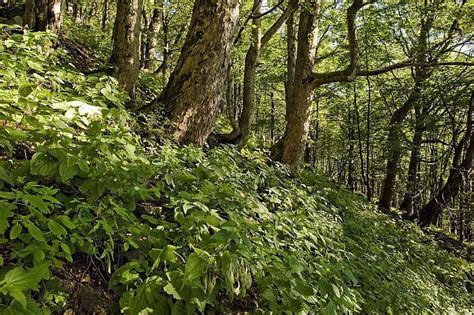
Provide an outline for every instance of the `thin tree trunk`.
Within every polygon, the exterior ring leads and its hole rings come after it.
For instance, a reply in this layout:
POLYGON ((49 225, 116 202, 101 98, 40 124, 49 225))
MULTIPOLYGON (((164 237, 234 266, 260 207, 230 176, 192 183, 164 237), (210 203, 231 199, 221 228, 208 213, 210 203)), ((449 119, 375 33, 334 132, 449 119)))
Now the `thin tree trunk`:
POLYGON ((122 87, 130 95, 133 101, 136 79, 137 81, 140 62, 140 38, 141 22, 143 6, 143 0, 118 0, 117 7, 117 11, 114 26, 114 37, 113 50, 110 62, 116 66, 115 76, 122 87))
POLYGON ((223 137, 227 142, 234 142, 238 141, 240 148, 244 146, 248 139, 253 118, 255 96, 256 74, 257 67, 259 60, 261 48, 265 46, 279 29, 296 9, 298 5, 298 0, 291 0, 287 8, 265 33, 262 37, 261 18, 260 19, 261 12, 262 0, 254 0, 252 12, 253 17, 252 20, 251 45, 246 54, 244 72, 243 101, 242 113, 239 122, 239 126, 238 130, 234 130, 230 135, 223 137))
POLYGON ((355 191, 355 179, 354 174, 355 170, 354 159, 355 161, 354 153, 355 133, 353 125, 353 116, 350 110, 349 109, 348 122, 348 139, 349 143, 348 158, 348 171, 347 184, 350 190, 353 192, 355 191))
POLYGON ((413 209, 414 199, 418 192, 417 185, 418 187, 417 180, 418 182, 417 173, 419 167, 421 144, 423 136, 424 129, 424 122, 425 114, 424 116, 424 110, 422 114, 420 111, 419 106, 415 106, 415 112, 416 118, 414 134, 412 142, 411 154, 410 159, 407 179, 406 190, 403 200, 399 208, 404 211, 408 215, 412 215, 413 209))
POLYGON ((103 0, 102 15, 102 20, 101 22, 102 30, 104 33, 107 29, 108 15, 108 0, 103 0))
POLYGON ((233 37, 239 14, 240 4, 238 0, 197 0, 194 5, 193 13, 188 34, 176 67, 172 74, 170 79, 161 96, 148 106, 152 107, 159 103, 163 103, 167 108, 169 117, 174 129, 173 133, 177 142, 181 144, 192 144, 203 145, 214 127, 214 123, 219 106, 229 64, 233 37))
POLYGON ((161 17, 161 13, 159 9, 155 8, 153 11, 151 20, 148 27, 147 34, 147 38, 145 52, 145 58, 144 69, 152 69, 156 56, 157 39, 160 28, 161 23, 160 22, 161 17))
POLYGON ((359 153, 360 163, 361 176, 363 184, 367 187, 367 179, 365 175, 364 161, 362 149, 362 139, 360 123, 360 118, 359 109, 357 101, 357 93, 356 82, 355 80, 353 85, 354 103, 354 109, 356 116, 357 127, 358 135, 358 149, 359 153))
POLYGON ((290 96, 295 77, 296 57, 296 40, 297 42, 295 31, 295 20, 294 22, 295 13, 293 12, 289 17, 287 23, 286 22, 287 28, 287 80, 285 84, 285 90, 286 104, 289 104, 290 96))
POLYGON ((416 84, 414 89, 404 104, 393 113, 389 125, 387 141, 388 156, 385 176, 382 187, 382 191, 379 200, 379 208, 386 211, 391 207, 395 187, 395 183, 402 151, 401 144, 401 130, 402 124, 415 103, 419 100, 421 89, 421 82, 416 84))

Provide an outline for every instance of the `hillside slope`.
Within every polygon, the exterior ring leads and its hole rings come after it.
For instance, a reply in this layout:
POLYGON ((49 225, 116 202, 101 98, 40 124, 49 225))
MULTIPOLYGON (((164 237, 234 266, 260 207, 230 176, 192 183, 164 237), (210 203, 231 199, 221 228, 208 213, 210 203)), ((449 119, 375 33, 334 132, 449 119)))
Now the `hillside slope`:
POLYGON ((125 96, 119 92, 113 79, 102 75, 85 76, 70 66, 66 52, 54 48, 55 37, 50 34, 24 32, 0 26, 0 165, 0 265, 0 313, 7 314, 63 313, 67 308, 83 314, 101 310, 108 313, 143 314, 241 312, 291 312, 337 314, 346 312, 365 313, 440 313, 472 309, 472 266, 441 249, 415 226, 378 213, 372 205, 309 170, 294 175, 285 167, 272 163, 262 152, 238 151, 229 146, 204 151, 192 147, 178 148, 164 140, 161 146, 141 138, 131 130, 142 129, 123 107, 125 96))

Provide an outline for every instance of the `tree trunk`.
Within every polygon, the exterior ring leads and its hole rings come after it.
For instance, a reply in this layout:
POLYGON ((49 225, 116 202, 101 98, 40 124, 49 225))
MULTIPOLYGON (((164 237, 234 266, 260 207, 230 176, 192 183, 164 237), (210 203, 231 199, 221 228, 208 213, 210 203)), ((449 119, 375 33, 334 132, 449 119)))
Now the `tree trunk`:
POLYGON ((156 56, 157 40, 158 34, 160 30, 160 25, 161 13, 159 9, 155 8, 153 11, 150 23, 149 23, 147 31, 147 37, 145 52, 145 56, 144 69, 152 69, 156 56))
POLYGON ((289 104, 289 101, 291 92, 295 77, 296 57, 296 41, 297 41, 295 33, 295 23, 294 18, 295 14, 294 12, 289 16, 286 26, 287 24, 287 80, 285 83, 285 90, 286 104, 289 104))
POLYGON ((60 31, 62 23, 62 0, 27 0, 25 3, 24 24, 29 26, 31 30, 38 31, 43 31, 50 30, 56 33, 60 31))
POLYGON ((423 136, 424 128, 424 117, 425 119, 424 111, 420 114, 419 106, 416 106, 415 109, 416 115, 416 119, 410 159, 407 180, 406 191, 402 202, 399 208, 406 213, 405 214, 410 216, 413 211, 413 207, 414 199, 418 192, 417 186, 417 174, 419 166, 420 160, 420 156, 421 144, 423 136))
POLYGON ((472 166, 474 154, 474 133, 472 130, 472 118, 474 107, 474 93, 471 94, 469 112, 468 110, 466 132, 463 138, 455 149, 452 166, 450 170, 448 178, 446 182, 439 192, 421 209, 419 217, 419 224, 424 227, 436 223, 436 222, 442 213, 443 208, 447 206, 456 196, 459 192, 463 181, 468 176, 472 166), (463 153, 464 150, 464 159, 461 161, 463 153))
POLYGON ((102 31, 105 32, 107 28, 108 14, 108 0, 103 0, 102 15, 102 19, 101 23, 102 31))
POLYGON ((421 82, 416 84, 414 89, 403 105, 394 112, 390 121, 387 140, 387 144, 388 156, 385 176, 382 187, 382 191, 379 200, 379 208, 386 212, 390 209, 394 193, 395 183, 402 151, 401 144, 401 130, 402 124, 415 103, 417 102, 420 96, 421 86, 421 82))
POLYGON ((252 20, 251 45, 246 54, 244 72, 243 100, 242 113, 239 122, 239 128, 233 131, 230 135, 223 137, 229 142, 233 142, 238 141, 240 147, 242 147, 247 143, 253 118, 255 98, 256 72, 260 54, 262 47, 266 45, 273 36, 293 13, 296 9, 298 5, 298 0, 291 0, 287 8, 265 33, 262 38, 261 17, 262 0, 254 0, 252 12, 253 17, 252 20))
MULTIPOLYGON (((243 92, 243 104, 241 118, 239 122, 240 139, 239 140, 241 146, 243 146, 247 141, 249 134, 254 108, 255 94, 256 72, 257 65, 259 58, 261 46, 261 18, 254 18, 252 21, 251 44, 247 52, 245 60, 243 92)), ((254 0, 254 11, 257 16, 261 13, 261 0, 254 0)))
POLYGON ((354 174, 355 170, 355 166, 354 159, 355 161, 354 153, 355 133, 353 125, 353 116, 351 112, 349 110, 348 121, 348 139, 349 143, 348 158, 348 171, 347 184, 350 191, 354 192, 355 190, 355 178, 354 174))
POLYGON ((240 5, 238 0, 197 0, 195 3, 189 31, 179 59, 170 79, 161 96, 149 106, 153 106, 157 103, 163 103, 167 108, 169 117, 174 129, 174 136, 178 143, 203 145, 213 128, 226 78, 226 73, 228 69, 233 37, 239 14, 240 5))
POLYGON ((134 95, 135 85, 138 75, 140 63, 140 35, 143 4, 143 0, 118 0, 117 7, 117 11, 114 26, 114 36, 113 50, 110 62, 116 66, 115 76, 122 87, 133 99, 134 95))
POLYGON ((296 166, 303 157, 308 135, 311 111, 314 89, 304 81, 311 75, 314 66, 316 47, 316 41, 319 23, 319 17, 320 1, 308 3, 311 7, 305 6, 300 14, 300 20, 298 33, 297 52, 294 82, 293 82, 287 106, 286 119, 286 128, 283 137, 272 149, 273 158, 291 166, 296 166))

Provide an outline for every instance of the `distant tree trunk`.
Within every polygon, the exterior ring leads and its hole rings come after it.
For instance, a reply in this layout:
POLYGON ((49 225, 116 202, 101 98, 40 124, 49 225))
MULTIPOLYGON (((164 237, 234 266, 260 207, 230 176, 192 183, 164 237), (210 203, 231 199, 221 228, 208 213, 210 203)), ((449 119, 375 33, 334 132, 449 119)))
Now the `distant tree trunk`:
POLYGON ((296 40, 297 42, 295 31, 295 20, 294 22, 295 13, 293 12, 289 17, 286 24, 287 28, 287 79, 285 83, 285 90, 286 104, 289 104, 289 100, 291 92, 295 77, 296 57, 296 40))
POLYGON ((419 106, 416 106, 415 109, 416 118, 414 134, 412 142, 411 154, 410 159, 407 179, 406 190, 405 194, 400 206, 400 209, 404 211, 406 215, 411 215, 413 211, 413 205, 415 196, 417 193, 417 174, 419 166, 420 160, 420 156, 421 144, 425 127, 424 126, 425 122, 424 121, 425 116, 423 110, 423 113, 420 112, 419 106))
POLYGON ((27 0, 25 3, 24 24, 29 26, 29 28, 35 31, 43 31, 50 30, 56 33, 60 31, 62 23, 62 0, 27 0))
POLYGON ((115 74, 114 74, 122 88, 129 94, 132 99, 134 98, 134 92, 140 64, 140 38, 141 22, 143 6, 143 0, 118 0, 117 7, 117 11, 114 26, 114 32, 113 36, 114 40, 112 54, 110 62, 116 66, 115 74))
POLYGON ((379 200, 379 207, 386 212, 391 206, 394 193, 396 176, 398 172, 399 162, 401 158, 402 149, 401 144, 401 130, 402 124, 415 103, 419 100, 421 89, 421 82, 416 84, 414 89, 404 104, 393 113, 388 128, 387 146, 388 156, 385 176, 382 187, 382 191, 379 200))
POLYGON ((151 20, 148 26, 147 33, 145 51, 144 57, 145 55, 144 69, 152 69, 156 56, 157 40, 160 29, 160 25, 161 13, 159 9, 155 8, 152 14, 151 20))
POLYGON ((359 108, 357 100, 357 87, 356 82, 355 80, 353 85, 354 103, 354 108, 356 119, 357 127, 358 143, 358 147, 360 162, 360 167, 362 182, 365 187, 367 187, 367 179, 365 175, 364 162, 363 154, 362 149, 362 140, 360 119, 359 108))
POLYGON ((287 8, 266 32, 262 37, 261 18, 260 19, 262 3, 262 0, 254 0, 252 12, 253 17, 252 22, 251 43, 246 55, 244 71, 243 100, 242 113, 239 122, 239 128, 232 131, 232 133, 223 137, 225 142, 238 142, 241 147, 245 145, 248 139, 253 118, 255 98, 256 72, 261 50, 270 40, 275 33, 276 33, 298 6, 298 0, 291 0, 287 8))
POLYGON ((271 110, 270 115, 271 113, 270 127, 270 131, 271 145, 273 145, 275 140, 275 103, 274 94, 272 90, 271 95, 271 110))
POLYGON ((107 28, 108 14, 108 0, 103 0, 102 15, 102 22, 101 20, 102 31, 104 31, 105 32, 107 28))
POLYGON ((459 193, 462 183, 466 178, 471 170, 474 156, 474 137, 472 117, 474 109, 474 93, 471 94, 469 112, 468 110, 466 132, 463 138, 455 148, 452 165, 447 181, 437 194, 420 210, 419 219, 419 224, 424 227, 437 222, 441 215, 443 208, 447 206, 456 196, 459 193), (463 152, 464 150, 464 159, 462 159, 463 152))
MULTIPOLYGON (((402 124, 408 114, 421 97, 421 92, 425 82, 431 73, 426 68, 420 67, 415 67, 413 73, 415 84, 414 88, 410 95, 403 105, 394 112, 389 124, 389 131, 387 141, 388 157, 385 177, 383 182, 382 191, 379 200, 379 208, 384 211, 388 211, 391 205, 395 187, 395 182, 398 171, 399 163, 401 156, 401 130, 402 124)), ((433 16, 423 16, 421 20, 420 29, 416 51, 417 53, 416 60, 420 63, 425 63, 427 58, 426 50, 427 52, 429 34, 433 20, 433 16)), ((425 1, 425 6, 428 4, 425 1)))
POLYGON ((286 112, 286 128, 282 139, 273 146, 272 151, 273 158, 289 165, 297 165, 303 157, 309 128, 312 99, 313 101, 314 88, 304 82, 311 74, 314 66, 316 47, 316 41, 319 24, 319 19, 320 1, 311 2, 304 6, 300 14, 300 20, 298 33, 297 52, 294 81, 292 85, 286 112))
POLYGON ((203 145, 213 128, 219 106, 229 64, 233 37, 239 14, 240 4, 238 0, 195 0, 191 22, 185 43, 182 49, 180 57, 168 83, 160 97, 146 107, 152 107, 159 103, 163 103, 167 108, 169 117, 172 123, 174 136, 177 142, 181 144, 192 144, 203 145))
POLYGON ((348 171, 347 184, 349 189, 353 192, 355 191, 355 178, 354 174, 355 170, 355 163, 354 149, 355 137, 355 133, 353 125, 353 116, 351 112, 349 110, 348 129, 348 139, 349 143, 348 158, 347 157, 348 163, 348 171))

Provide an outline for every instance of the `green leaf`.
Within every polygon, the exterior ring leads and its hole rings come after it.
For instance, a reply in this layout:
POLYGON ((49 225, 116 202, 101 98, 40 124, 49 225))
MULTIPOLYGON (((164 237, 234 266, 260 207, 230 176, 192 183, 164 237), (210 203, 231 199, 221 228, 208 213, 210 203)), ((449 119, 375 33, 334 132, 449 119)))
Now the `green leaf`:
POLYGON ((60 246, 63 251, 67 254, 71 254, 71 250, 69 246, 65 243, 61 243, 60 246))
POLYGON ((39 63, 29 60, 28 59, 27 63, 29 67, 37 71, 41 71, 43 70, 43 66, 39 63))
POLYGON ((14 215, 13 210, 16 207, 12 204, 8 204, 5 202, 0 202, 0 235, 4 234, 9 225, 8 218, 14 215))
POLYGON ((26 302, 26 297, 23 293, 22 291, 15 287, 12 287, 8 289, 8 291, 10 295, 11 296, 23 306, 23 308, 26 308, 27 300, 26 302))
POLYGON ((207 261, 202 257, 195 253, 192 253, 188 258, 185 267, 184 277, 184 281, 189 284, 200 278, 207 269, 207 265, 208 265, 207 261))
POLYGON ((33 223, 29 222, 24 224, 28 230, 28 233, 35 239, 41 242, 46 243, 43 232, 35 225, 33 223))
POLYGON ((161 261, 171 262, 176 262, 177 258, 177 255, 175 251, 178 248, 176 247, 171 245, 167 245, 163 250, 161 254, 161 261))
POLYGON ((30 162, 31 175, 38 175, 49 176, 53 175, 57 172, 58 166, 58 161, 50 155, 40 152, 36 152, 33 156, 30 162))
POLYGON ((17 223, 11 228, 10 233, 10 239, 13 240, 17 238, 21 233, 22 232, 22 228, 20 224, 17 223))
POLYGON ((25 97, 29 96, 34 90, 34 86, 30 84, 26 84, 26 85, 21 86, 18 91, 20 96, 25 97))
POLYGON ((164 291, 168 294, 172 296, 177 300, 181 300, 181 296, 179 294, 176 290, 172 283, 168 283, 164 288, 164 291))
POLYGON ((58 237, 63 237, 61 236, 67 235, 67 230, 60 224, 53 220, 50 220, 48 223, 48 227, 53 234, 58 237))
POLYGON ((337 285, 333 284, 332 283, 332 288, 337 298, 340 298, 341 296, 340 290, 339 289, 337 285))
POLYGON ((2 289, 10 291, 11 287, 21 291, 32 290, 37 290, 40 279, 41 280, 49 277, 49 269, 47 264, 43 264, 26 271, 20 267, 16 267, 11 270, 7 273, 2 281, 4 284, 2 289))
POLYGON ((62 180, 65 182, 74 177, 78 172, 78 168, 76 164, 71 165, 67 162, 62 162, 59 169, 59 173, 60 175, 62 180))
POLYGON ((313 288, 309 286, 304 284, 304 283, 299 282, 296 287, 296 291, 304 296, 311 296, 315 293, 314 292, 313 288))

